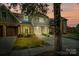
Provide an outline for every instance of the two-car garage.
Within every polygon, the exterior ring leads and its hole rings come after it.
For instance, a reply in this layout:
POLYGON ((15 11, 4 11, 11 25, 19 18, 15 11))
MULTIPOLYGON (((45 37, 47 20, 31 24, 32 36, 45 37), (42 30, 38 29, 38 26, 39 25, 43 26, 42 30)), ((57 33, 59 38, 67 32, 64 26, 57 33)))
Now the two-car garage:
POLYGON ((6 26, 6 28, 5 28, 2 26, 0 26, 0 37, 8 36, 6 37, 11 36, 17 36, 18 34, 18 26, 6 26))

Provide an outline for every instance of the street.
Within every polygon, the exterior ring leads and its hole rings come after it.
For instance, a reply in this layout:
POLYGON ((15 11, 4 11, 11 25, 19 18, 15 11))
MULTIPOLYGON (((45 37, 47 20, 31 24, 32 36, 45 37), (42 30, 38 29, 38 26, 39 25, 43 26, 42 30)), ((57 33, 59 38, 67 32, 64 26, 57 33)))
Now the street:
MULTIPOLYGON (((67 51, 67 49, 69 53, 70 51, 73 55, 73 50, 75 54, 79 55, 79 40, 72 39, 68 38, 64 38, 63 36, 62 41, 62 46, 63 50, 67 51)), ((48 37, 44 37, 43 35, 42 40, 43 40, 53 46, 54 46, 54 36, 48 37)))

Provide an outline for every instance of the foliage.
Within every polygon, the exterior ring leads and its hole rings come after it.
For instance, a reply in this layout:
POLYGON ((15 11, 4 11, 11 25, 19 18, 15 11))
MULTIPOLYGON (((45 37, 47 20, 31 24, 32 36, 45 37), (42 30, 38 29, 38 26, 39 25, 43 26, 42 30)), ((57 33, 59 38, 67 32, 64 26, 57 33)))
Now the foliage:
MULTIPOLYGON (((26 12, 24 13, 28 15, 33 15, 39 13, 37 12, 44 14, 46 14, 48 9, 48 4, 44 3, 20 3, 20 6, 22 6, 22 12, 26 12)), ((12 4, 10 5, 15 7, 17 4, 18 3, 10 3, 12 4)))
POLYGON ((49 37, 49 34, 45 34, 43 33, 42 35, 49 37))
POLYGON ((39 40, 37 37, 33 36, 35 37, 23 38, 19 38, 17 39, 15 44, 14 47, 16 49, 28 48, 37 47, 43 46, 47 44, 48 43, 43 42, 45 41, 39 40))
POLYGON ((30 34, 26 34, 28 35, 22 34, 18 34, 18 38, 25 37, 32 37, 34 35, 30 34))

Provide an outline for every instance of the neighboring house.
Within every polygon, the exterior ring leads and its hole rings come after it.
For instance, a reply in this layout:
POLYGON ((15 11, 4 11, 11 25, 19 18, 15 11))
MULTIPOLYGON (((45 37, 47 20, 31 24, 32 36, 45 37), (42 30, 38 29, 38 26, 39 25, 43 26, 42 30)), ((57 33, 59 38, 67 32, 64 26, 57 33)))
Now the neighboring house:
POLYGON ((19 21, 9 10, 5 5, 1 4, 0 5, 0 37, 13 36, 17 36, 18 33, 18 29, 19 21))
MULTIPOLYGON (((61 17, 61 27, 62 33, 66 33, 67 31, 67 19, 63 17, 61 17)), ((50 19, 50 23, 49 21, 50 25, 50 34, 53 34, 54 32, 55 24, 54 19, 50 19)))
POLYGON ((74 27, 69 27, 68 25, 67 29, 67 33, 76 33, 76 28, 74 27))
POLYGON ((61 22, 62 20, 61 24, 62 28, 62 33, 66 33, 67 31, 67 19, 63 17, 61 17, 61 22))
POLYGON ((55 31, 54 30, 55 26, 54 28, 55 23, 54 25, 54 19, 52 18, 50 18, 49 23, 49 34, 54 34, 55 31))
POLYGON ((36 15, 32 16, 31 21, 31 22, 33 26, 33 30, 35 35, 41 35, 46 34, 44 35, 49 34, 49 18, 45 15, 39 13, 36 15))
POLYGON ((79 34, 79 24, 77 24, 76 27, 76 32, 78 32, 79 34))
POLYGON ((79 30, 79 24, 77 24, 76 26, 77 27, 75 28, 79 30))

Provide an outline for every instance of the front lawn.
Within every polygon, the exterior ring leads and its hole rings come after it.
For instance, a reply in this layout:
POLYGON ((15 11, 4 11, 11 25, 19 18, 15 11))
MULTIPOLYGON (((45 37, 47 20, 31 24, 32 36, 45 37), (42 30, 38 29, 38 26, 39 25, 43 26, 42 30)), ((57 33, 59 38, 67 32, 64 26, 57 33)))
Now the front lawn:
POLYGON ((62 35, 67 38, 75 39, 79 40, 79 34, 71 33, 67 33, 69 34, 62 35))
POLYGON ((34 36, 34 37, 22 38, 17 38, 15 45, 14 44, 14 49, 18 49, 29 48, 40 47, 48 44, 43 41, 34 36))

